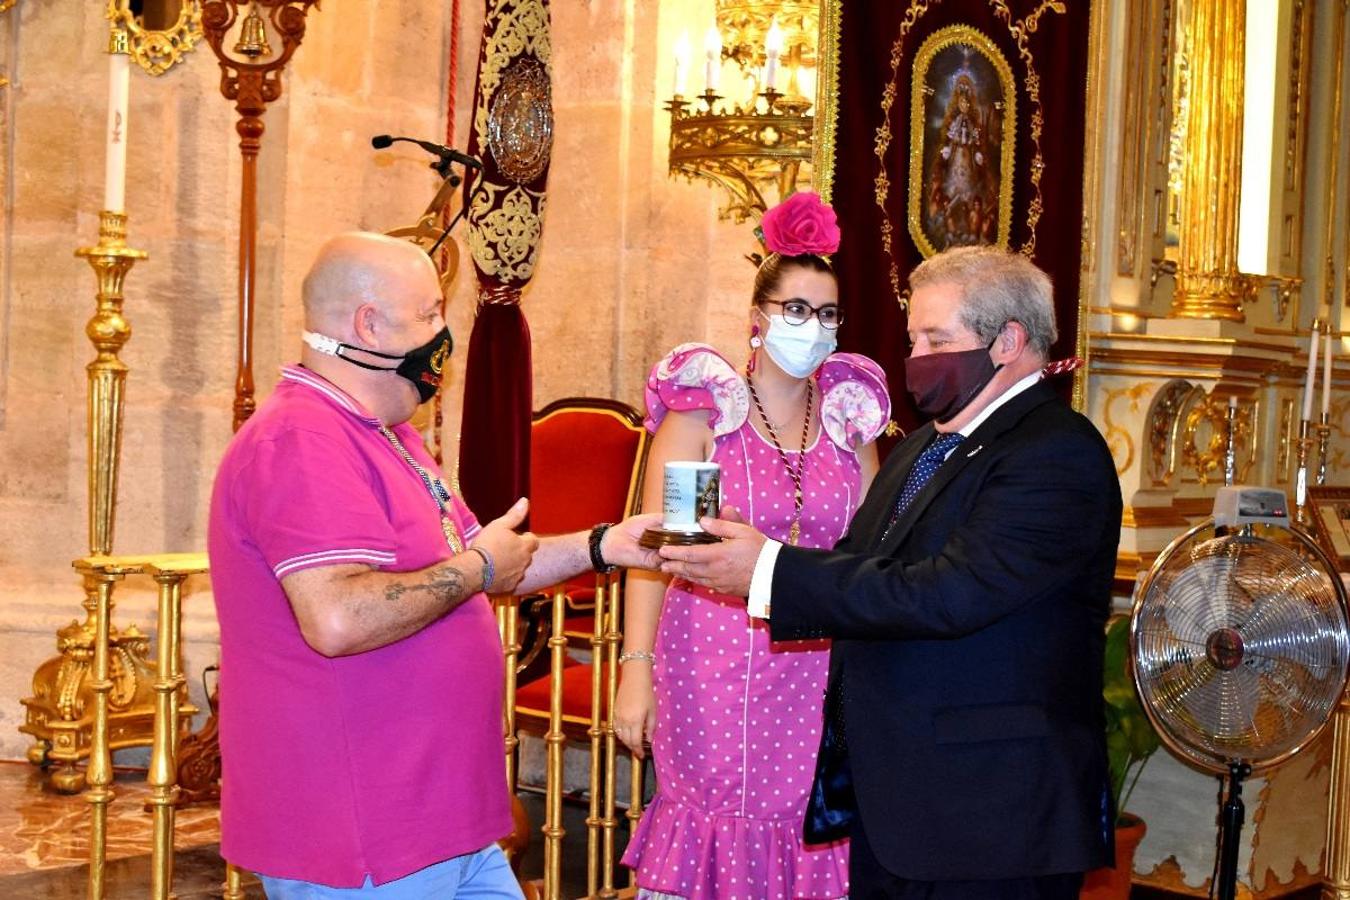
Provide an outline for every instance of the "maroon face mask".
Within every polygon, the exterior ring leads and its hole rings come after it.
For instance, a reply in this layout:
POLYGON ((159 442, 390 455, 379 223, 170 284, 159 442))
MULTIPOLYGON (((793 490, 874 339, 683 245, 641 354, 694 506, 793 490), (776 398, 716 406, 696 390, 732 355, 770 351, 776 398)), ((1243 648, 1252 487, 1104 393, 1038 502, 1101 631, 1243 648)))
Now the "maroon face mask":
POLYGON ((943 424, 958 415, 991 380, 1001 366, 995 366, 988 353, 995 341, 991 341, 988 346, 971 350, 929 354, 907 359, 905 363, 906 386, 920 412, 943 424))

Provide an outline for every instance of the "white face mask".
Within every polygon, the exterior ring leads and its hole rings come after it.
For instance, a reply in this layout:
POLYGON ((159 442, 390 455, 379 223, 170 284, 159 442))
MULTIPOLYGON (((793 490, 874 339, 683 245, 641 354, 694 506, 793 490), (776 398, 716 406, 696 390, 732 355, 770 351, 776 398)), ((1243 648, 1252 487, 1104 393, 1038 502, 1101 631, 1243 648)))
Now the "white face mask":
POLYGON ((775 363, 786 373, 797 378, 805 378, 814 372, 836 348, 836 333, 822 327, 817 319, 813 318, 799 325, 788 324, 780 313, 769 317, 771 325, 764 337, 765 348, 775 363))

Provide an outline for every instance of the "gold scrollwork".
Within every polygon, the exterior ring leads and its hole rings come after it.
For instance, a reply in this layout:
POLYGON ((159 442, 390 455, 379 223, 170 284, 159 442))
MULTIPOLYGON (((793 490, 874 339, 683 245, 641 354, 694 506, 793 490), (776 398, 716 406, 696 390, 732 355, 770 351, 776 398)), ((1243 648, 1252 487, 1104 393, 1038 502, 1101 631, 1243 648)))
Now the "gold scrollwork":
POLYGON ((817 191, 826 203, 831 202, 834 173, 834 162, 838 105, 838 79, 839 35, 842 13, 842 0, 823 0, 818 53, 816 119, 814 128, 815 136, 812 164, 813 180, 817 191))
POLYGON ((1113 404, 1122 399, 1129 400, 1128 411, 1133 414, 1139 412, 1140 400, 1154 389, 1154 382, 1141 382, 1129 387, 1108 391, 1103 406, 1103 419, 1106 426, 1104 436, 1113 459, 1118 477, 1123 474, 1133 466, 1135 458, 1135 444, 1129 430, 1115 422, 1112 412, 1113 404))
POLYGON ((181 0, 177 18, 173 25, 163 29, 148 29, 143 27, 141 16, 133 10, 128 0, 109 0, 105 16, 112 24, 112 29, 126 32, 128 52, 134 62, 152 76, 162 75, 180 61, 202 37, 202 10, 200 0, 181 0))
MULTIPOLYGON (((1194 472, 1201 486, 1207 485, 1216 471, 1223 478, 1227 441, 1228 397, 1219 397, 1214 394, 1207 394, 1198 399, 1187 414, 1181 446, 1184 461, 1194 472)), ((1240 454, 1245 450, 1245 461, 1239 467, 1236 477, 1239 482, 1244 481, 1254 462, 1255 450, 1252 440, 1256 408, 1254 404, 1239 402, 1238 413, 1233 420, 1233 440, 1236 452, 1240 454)))
POLYGON ((1279 438, 1277 446, 1275 468, 1279 482, 1286 483, 1291 479, 1290 464, 1292 457, 1292 448, 1296 435, 1296 429, 1294 412, 1295 400, 1290 397, 1285 397, 1280 400, 1280 406, 1278 430, 1279 438))
POLYGON ((520 186, 493 185, 485 182, 474 193, 470 214, 474 227, 467 231, 467 243, 477 266, 482 273, 501 281, 526 281, 531 278, 537 261, 541 224, 545 203, 545 194, 520 186))
POLYGON ((1174 451, 1180 412, 1193 394, 1199 392, 1199 388, 1184 380, 1173 380, 1164 385, 1155 397, 1146 421, 1146 431, 1149 448, 1148 475, 1154 487, 1167 487, 1175 468, 1174 451))
POLYGON ((1016 134, 1016 88, 1010 66, 993 41, 981 31, 965 25, 953 25, 934 32, 923 42, 915 57, 911 90, 910 165, 908 220, 910 235, 925 258, 946 247, 936 247, 930 237, 931 222, 925 223, 924 207, 932 204, 935 193, 949 194, 942 229, 948 243, 987 243, 989 216, 995 214, 991 203, 981 208, 987 188, 980 190, 978 170, 997 172, 996 236, 992 243, 1007 248, 1011 223, 1012 188, 1016 134), (930 120, 936 111, 929 104, 937 89, 931 84, 933 64, 951 48, 963 48, 963 64, 944 78, 953 84, 933 153, 925 146, 930 120), (979 74, 969 67, 972 55, 994 70, 999 94, 997 99, 985 98, 988 108, 979 113, 979 94, 996 85, 979 84, 979 74), (941 160, 956 179, 958 167, 965 171, 965 187, 951 190, 933 183, 941 160), (955 157, 969 155, 963 166, 955 157), (997 153, 997 160, 988 159, 991 149, 997 153))

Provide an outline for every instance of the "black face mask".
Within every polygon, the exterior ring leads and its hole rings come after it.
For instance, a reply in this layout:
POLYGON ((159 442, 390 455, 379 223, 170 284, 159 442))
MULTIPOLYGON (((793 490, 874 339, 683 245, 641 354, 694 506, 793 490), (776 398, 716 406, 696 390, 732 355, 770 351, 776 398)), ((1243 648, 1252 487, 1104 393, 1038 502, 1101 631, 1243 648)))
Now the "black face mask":
POLYGON ((985 347, 962 351, 930 354, 908 358, 905 363, 906 386, 920 412, 935 419, 939 424, 947 422, 960 413, 993 378, 1001 366, 995 366, 988 353, 997 337, 985 347))
POLYGON ((359 367, 377 371, 392 371, 413 384, 418 393, 421 403, 426 403, 436 395, 442 380, 442 370, 453 349, 453 339, 448 327, 443 327, 430 341, 402 355, 388 354, 351 345, 311 332, 306 332, 304 336, 305 343, 319 352, 334 356, 359 367), (343 349, 357 351, 367 355, 390 360, 402 360, 396 367, 379 366, 357 360, 343 353, 343 349))

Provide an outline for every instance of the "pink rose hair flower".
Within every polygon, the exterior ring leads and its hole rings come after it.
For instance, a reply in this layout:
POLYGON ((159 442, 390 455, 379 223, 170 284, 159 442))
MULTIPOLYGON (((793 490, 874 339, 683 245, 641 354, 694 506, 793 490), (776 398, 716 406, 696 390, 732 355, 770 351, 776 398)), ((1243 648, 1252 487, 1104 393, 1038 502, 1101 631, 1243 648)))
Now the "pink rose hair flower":
POLYGON ((834 253, 838 248, 840 241, 840 232, 835 211, 814 192, 798 192, 763 214, 760 228, 766 250, 786 256, 809 254, 824 256, 834 253))

